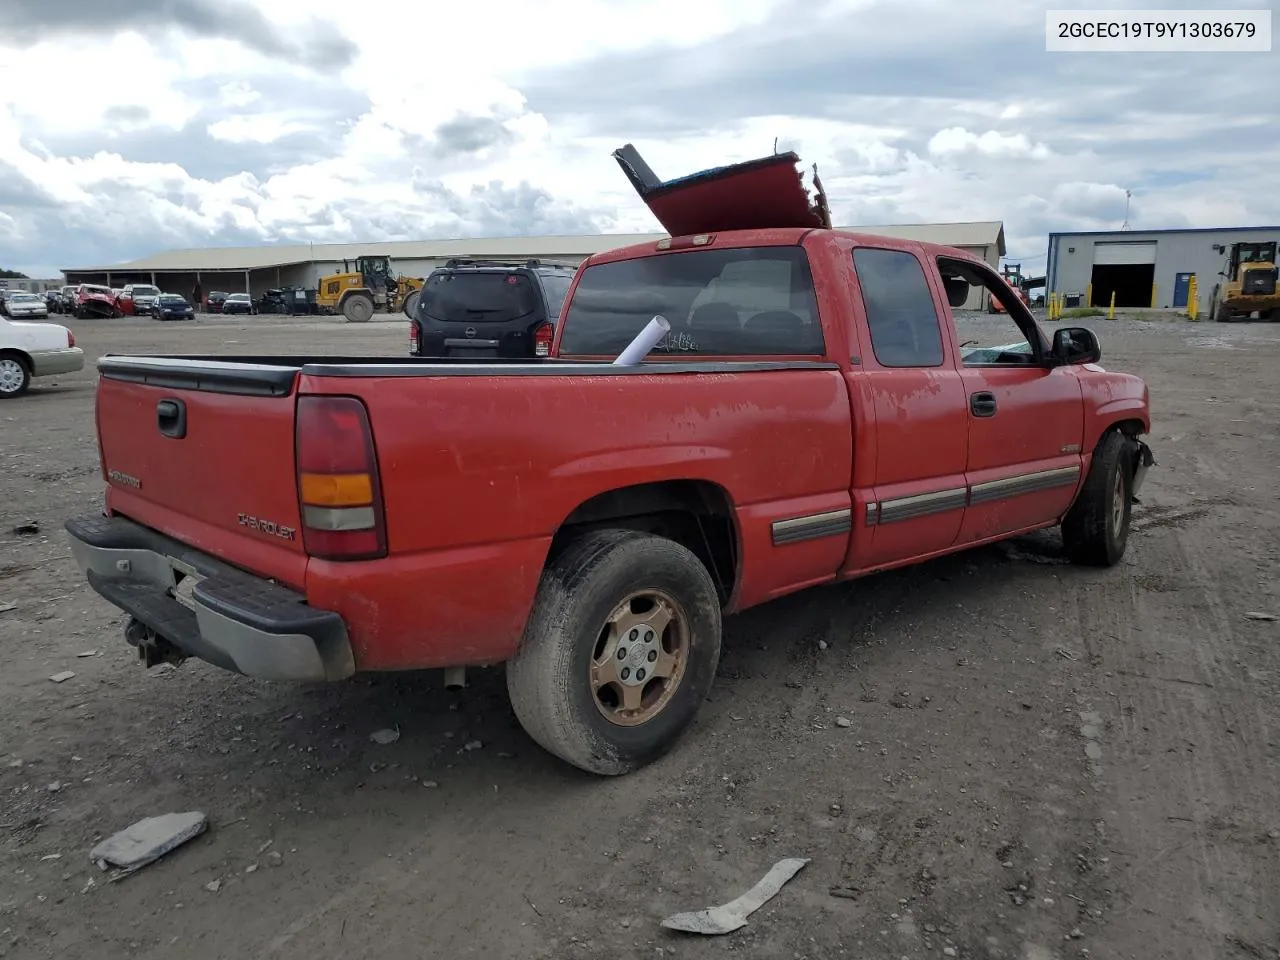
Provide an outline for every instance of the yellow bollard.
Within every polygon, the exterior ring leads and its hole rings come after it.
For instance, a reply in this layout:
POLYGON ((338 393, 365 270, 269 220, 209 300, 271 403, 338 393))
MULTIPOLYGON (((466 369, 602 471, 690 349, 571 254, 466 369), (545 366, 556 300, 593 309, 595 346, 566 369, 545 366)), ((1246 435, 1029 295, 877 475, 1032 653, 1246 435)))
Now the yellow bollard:
POLYGON ((1189 278, 1188 287, 1188 292, 1187 313, 1190 320, 1195 321, 1198 317, 1198 298, 1197 279, 1194 274, 1189 278))
POLYGON ((1086 292, 1083 306, 1088 307, 1094 307, 1092 292, 1093 294, 1091 281, 1086 287, 1086 292))
POLYGON ((1111 293, 1110 304, 1107 319, 1110 320, 1114 320, 1115 316, 1115 305, 1116 293, 1113 289, 1111 293))
POLYGON ((1047 319, 1051 321, 1056 319, 1057 298, 1057 294, 1050 292, 1047 297, 1047 319))
POLYGON ((1158 285, 1153 282, 1150 307, 1154 310, 1157 306, 1157 293, 1158 285))

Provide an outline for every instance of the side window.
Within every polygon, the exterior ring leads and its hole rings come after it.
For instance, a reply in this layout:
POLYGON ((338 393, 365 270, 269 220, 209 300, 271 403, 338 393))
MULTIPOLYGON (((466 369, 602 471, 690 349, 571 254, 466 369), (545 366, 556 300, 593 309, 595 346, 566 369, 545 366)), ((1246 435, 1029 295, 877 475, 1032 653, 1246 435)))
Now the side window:
POLYGON ((938 265, 947 293, 956 330, 961 363, 965 366, 1037 366, 1041 360, 1027 332, 1015 318, 1016 313, 1025 304, 1009 284, 993 273, 963 262, 939 258, 938 265), (989 316, 957 308, 968 300, 972 287, 986 288, 990 299, 989 316))
POLYGON ((915 256, 905 251, 874 248, 857 248, 852 252, 876 361, 886 367, 937 367, 943 364, 943 346, 936 307, 923 269, 915 256))

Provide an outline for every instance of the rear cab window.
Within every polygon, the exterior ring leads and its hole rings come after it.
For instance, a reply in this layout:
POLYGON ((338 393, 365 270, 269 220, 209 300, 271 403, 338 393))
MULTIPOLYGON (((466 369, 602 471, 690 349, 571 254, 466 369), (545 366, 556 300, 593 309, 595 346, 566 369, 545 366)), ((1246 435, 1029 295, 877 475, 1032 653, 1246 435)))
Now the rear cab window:
POLYGON ((617 356, 657 314, 671 323, 671 331, 655 346, 650 358, 701 356, 824 356, 826 351, 807 254, 800 246, 773 246, 687 251, 586 266, 568 306, 559 349, 560 356, 617 356))
POLYGON ((883 368, 940 367, 944 361, 944 351, 937 307, 922 265, 910 251, 859 246, 853 250, 853 261, 876 362, 883 368))

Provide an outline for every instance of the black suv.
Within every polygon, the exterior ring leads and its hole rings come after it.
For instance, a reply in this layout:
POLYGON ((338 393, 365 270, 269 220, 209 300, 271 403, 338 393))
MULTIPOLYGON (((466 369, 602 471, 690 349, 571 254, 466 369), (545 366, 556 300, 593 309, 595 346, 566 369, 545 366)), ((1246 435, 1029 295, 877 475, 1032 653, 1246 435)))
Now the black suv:
POLYGON ((428 275, 420 295, 407 301, 410 324, 410 355, 428 357, 529 358, 548 355, 553 332, 577 266, 528 260, 512 261, 453 259, 428 275))

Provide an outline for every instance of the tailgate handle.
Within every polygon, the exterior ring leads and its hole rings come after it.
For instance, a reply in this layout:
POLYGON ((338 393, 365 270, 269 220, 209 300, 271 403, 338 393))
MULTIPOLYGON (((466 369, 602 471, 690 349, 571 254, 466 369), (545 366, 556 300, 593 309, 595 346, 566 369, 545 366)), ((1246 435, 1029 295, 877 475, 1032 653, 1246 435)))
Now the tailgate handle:
POLYGON ((162 399, 157 406, 157 422, 160 433, 165 436, 176 439, 181 439, 185 437, 187 429, 187 410, 184 402, 179 399, 162 399))

